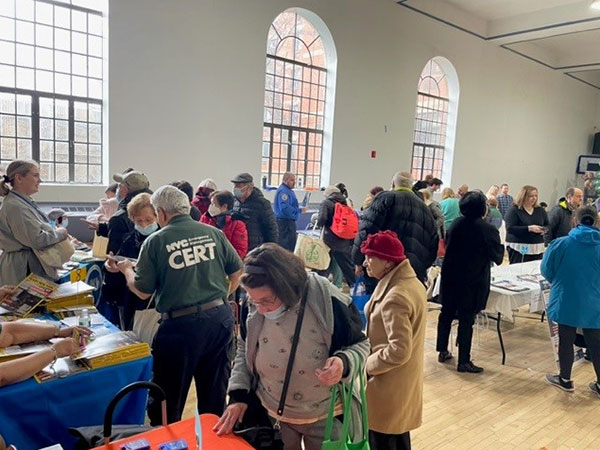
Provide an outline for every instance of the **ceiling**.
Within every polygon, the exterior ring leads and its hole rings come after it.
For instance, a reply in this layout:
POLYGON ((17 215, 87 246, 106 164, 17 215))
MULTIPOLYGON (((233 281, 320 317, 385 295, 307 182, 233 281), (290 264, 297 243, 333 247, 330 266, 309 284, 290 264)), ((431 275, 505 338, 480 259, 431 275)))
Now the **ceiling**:
POLYGON ((430 18, 497 45, 515 53, 594 87, 600 90, 600 11, 589 8, 592 0, 395 0, 400 6, 420 13, 430 18))

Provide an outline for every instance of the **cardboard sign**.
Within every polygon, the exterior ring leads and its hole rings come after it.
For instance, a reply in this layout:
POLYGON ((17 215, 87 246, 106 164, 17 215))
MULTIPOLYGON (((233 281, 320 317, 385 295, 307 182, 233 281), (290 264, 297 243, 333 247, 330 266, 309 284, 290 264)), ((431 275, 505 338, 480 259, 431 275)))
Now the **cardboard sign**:
POLYGON ((81 268, 72 270, 70 273, 70 282, 72 283, 76 283, 81 281, 85 281, 87 273, 87 268, 83 267, 81 268))

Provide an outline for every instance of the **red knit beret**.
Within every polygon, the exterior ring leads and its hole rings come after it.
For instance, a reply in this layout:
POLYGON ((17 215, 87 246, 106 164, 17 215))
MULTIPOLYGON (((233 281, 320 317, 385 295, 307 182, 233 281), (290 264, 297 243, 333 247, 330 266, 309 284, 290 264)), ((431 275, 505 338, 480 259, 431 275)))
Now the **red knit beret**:
POLYGON ((389 230, 378 232, 378 233, 369 235, 365 241, 361 244, 361 252, 366 255, 373 256, 392 262, 399 263, 406 259, 404 248, 396 233, 389 230))

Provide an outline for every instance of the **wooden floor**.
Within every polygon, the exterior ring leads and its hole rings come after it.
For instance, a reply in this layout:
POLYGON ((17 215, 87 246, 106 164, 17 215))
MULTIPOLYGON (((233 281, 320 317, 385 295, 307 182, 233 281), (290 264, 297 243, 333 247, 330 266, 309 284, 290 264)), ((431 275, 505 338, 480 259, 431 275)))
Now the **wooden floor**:
MULTIPOLYGON (((501 354, 494 322, 480 325, 473 338, 473 361, 486 369, 483 374, 462 374, 455 371, 455 359, 446 364, 438 364, 435 349, 437 313, 433 311, 428 314, 428 325, 425 350, 424 417, 423 426, 411 433, 414 450, 509 450, 513 449, 558 450, 600 450, 600 398, 590 392, 587 385, 595 378, 591 363, 584 362, 574 367, 573 376, 576 391, 570 394, 548 385, 542 380, 546 372, 555 372, 552 349, 549 341, 547 323, 517 316, 516 324, 502 323, 507 353, 506 365, 501 366, 501 354)), ((195 402, 195 393, 192 388, 186 407, 185 417, 191 417, 195 402)))

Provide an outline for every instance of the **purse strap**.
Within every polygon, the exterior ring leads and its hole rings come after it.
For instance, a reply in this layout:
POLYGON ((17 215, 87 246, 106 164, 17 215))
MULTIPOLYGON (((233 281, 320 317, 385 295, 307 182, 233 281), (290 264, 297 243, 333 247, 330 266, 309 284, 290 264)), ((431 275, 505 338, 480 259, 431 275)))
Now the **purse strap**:
POLYGON ((290 354, 287 365, 281 396, 277 411, 278 416, 281 417, 283 414, 292 371, 295 357, 299 341, 300 334, 306 305, 308 292, 308 286, 306 286, 300 305, 290 352, 290 354))

